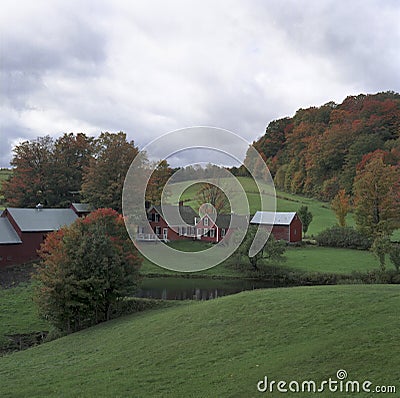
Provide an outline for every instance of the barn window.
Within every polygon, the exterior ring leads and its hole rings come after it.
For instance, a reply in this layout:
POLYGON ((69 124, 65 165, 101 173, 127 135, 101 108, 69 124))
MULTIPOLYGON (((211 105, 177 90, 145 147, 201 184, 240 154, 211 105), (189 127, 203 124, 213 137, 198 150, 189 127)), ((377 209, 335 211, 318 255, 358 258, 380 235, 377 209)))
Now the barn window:
POLYGON ((155 228, 155 233, 158 235, 162 234, 161 233, 161 227, 157 226, 155 228))
POLYGON ((155 218, 155 222, 159 222, 160 220, 160 216, 157 212, 155 215, 154 213, 155 218))
POLYGON ((294 229, 294 235, 297 235, 297 229, 294 229))
POLYGON ((7 261, 11 261, 12 260, 12 256, 7 256, 7 261))
POLYGON ((208 228, 204 228, 204 233, 203 231, 204 236, 207 236, 208 232, 208 228))
POLYGON ((214 229, 210 229, 209 234, 210 237, 213 238, 214 238, 215 234, 215 230, 214 229))
POLYGON ((224 237, 226 233, 226 229, 225 231, 224 227, 221 231, 221 237, 224 237))
POLYGON ((205 217, 204 220, 204 226, 208 226, 209 225, 209 221, 208 217, 205 217))

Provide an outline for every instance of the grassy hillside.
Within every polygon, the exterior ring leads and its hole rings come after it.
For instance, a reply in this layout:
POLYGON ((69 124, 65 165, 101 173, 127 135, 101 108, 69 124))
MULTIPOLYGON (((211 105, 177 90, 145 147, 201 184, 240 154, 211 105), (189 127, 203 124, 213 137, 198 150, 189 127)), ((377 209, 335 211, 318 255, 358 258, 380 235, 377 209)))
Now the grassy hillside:
MULTIPOLYGON (((337 369, 345 369, 349 375, 348 380, 370 380, 374 385, 399 385, 400 373, 398 334, 400 319, 398 312, 400 290, 398 286, 358 286, 343 286, 260 290, 234 295, 211 301, 184 304, 180 306, 138 314, 110 322, 25 351, 0 358, 0 389, 2 397, 206 397, 259 397, 255 384, 266 375, 273 380, 313 380, 320 382, 336 375, 337 369)), ((322 397, 346 396, 343 394, 325 392, 322 397)), ((311 393, 297 393, 298 397, 308 397, 311 393)), ((359 393, 359 397, 371 397, 368 393, 359 393)))
MULTIPOLYGON (((281 191, 277 191, 277 211, 297 211, 301 205, 307 205, 312 213, 314 218, 309 228, 308 235, 314 235, 330 226, 335 225, 337 222, 335 216, 328 203, 325 203, 318 200, 307 198, 302 196, 289 194, 281 191)), ((250 213, 254 214, 258 210, 260 210, 260 200, 257 188, 253 180, 247 177, 238 177, 238 179, 245 191, 249 201, 250 213)), ((198 204, 195 200, 196 193, 198 189, 198 185, 192 185, 183 193, 182 198, 186 203, 194 208, 198 208, 198 204)), ((354 221, 351 213, 347 218, 348 225, 354 225, 354 221)), ((178 198, 173 196, 169 199, 173 203, 177 203, 178 198)), ((177 183, 176 185, 178 186, 183 183, 177 183)))
POLYGON ((4 335, 10 335, 18 333, 30 333, 36 331, 48 331, 51 325, 39 318, 36 307, 33 302, 32 298, 33 294, 33 287, 30 285, 23 285, 10 289, 0 289, 0 347, 6 340, 4 335))
MULTIPOLYGON (((295 269, 304 271, 341 274, 350 274, 354 271, 364 272, 379 268, 379 263, 377 259, 370 251, 366 251, 332 248, 313 246, 298 247, 288 248, 285 254, 286 260, 282 265, 295 269)), ((228 260, 210 269, 196 273, 197 274, 212 277, 212 276, 233 277, 243 277, 243 273, 239 270, 232 266, 232 261, 228 260)), ((157 274, 166 275, 178 275, 181 273, 167 270, 151 263, 148 259, 144 259, 142 267, 140 271, 141 275, 157 274)), ((178 250, 189 251, 193 249, 193 245, 197 250, 205 250, 208 246, 203 242, 179 241, 177 242, 171 242, 171 246, 178 250)), ((394 269, 389 259, 387 259, 387 269, 394 269)), ((251 269, 250 264, 247 268, 251 269)))

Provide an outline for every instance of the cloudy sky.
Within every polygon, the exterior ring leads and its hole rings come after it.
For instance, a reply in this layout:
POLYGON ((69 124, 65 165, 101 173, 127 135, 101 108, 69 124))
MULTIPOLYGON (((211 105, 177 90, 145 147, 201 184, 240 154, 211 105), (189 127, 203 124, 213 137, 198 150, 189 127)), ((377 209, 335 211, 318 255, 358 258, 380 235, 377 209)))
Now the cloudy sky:
POLYGON ((65 132, 84 132, 93 136, 102 131, 124 131, 141 147, 160 135, 172 130, 194 125, 214 126, 231 130, 249 141, 259 137, 270 120, 293 114, 298 108, 324 104, 331 100, 340 102, 348 95, 400 89, 400 2, 394 0, 302 1, 298 0, 162 1, 143 0, 127 1, 29 1, 7 0, 2 2, 0 14, 0 98, 0 166, 8 166, 14 145, 20 141, 49 134, 56 137, 65 132))

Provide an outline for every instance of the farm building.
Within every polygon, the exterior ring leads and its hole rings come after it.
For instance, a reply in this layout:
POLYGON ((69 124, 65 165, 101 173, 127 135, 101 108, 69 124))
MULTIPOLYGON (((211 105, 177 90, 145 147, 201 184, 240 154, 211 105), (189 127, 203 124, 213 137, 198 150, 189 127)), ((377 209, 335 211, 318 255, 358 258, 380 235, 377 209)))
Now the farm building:
POLYGON ((37 251, 48 233, 59 229, 63 226, 67 226, 71 224, 80 216, 84 215, 86 207, 79 211, 79 204, 74 204, 78 206, 67 209, 51 209, 43 208, 40 204, 35 208, 8 208, 4 210, 0 216, 0 267, 3 266, 24 263, 38 258, 37 251))
POLYGON ((293 243, 298 242, 302 240, 302 225, 301 221, 296 212, 275 212, 257 211, 249 223, 259 225, 272 226, 271 234, 278 240, 284 240, 293 243))
POLYGON ((178 206, 170 205, 164 205, 164 210, 173 216, 167 221, 164 216, 162 206, 149 206, 147 213, 150 229, 143 226, 138 227, 137 241, 155 241, 159 240, 170 241, 191 239, 195 239, 213 243, 218 243, 226 236, 230 235, 233 229, 238 227, 239 223, 242 225, 247 225, 248 221, 246 217, 242 216, 227 214, 218 214, 215 218, 207 214, 201 217, 189 206, 184 205, 181 201, 178 206))
POLYGON ((215 218, 207 214, 202 217, 196 220, 196 231, 198 238, 204 241, 213 243, 217 243, 221 241, 224 237, 228 237, 231 235, 232 231, 238 228, 247 228, 248 222, 247 217, 234 214, 218 214, 215 218))
POLYGON ((79 217, 84 217, 88 215, 92 210, 92 206, 90 204, 84 203, 72 203, 70 207, 79 217))

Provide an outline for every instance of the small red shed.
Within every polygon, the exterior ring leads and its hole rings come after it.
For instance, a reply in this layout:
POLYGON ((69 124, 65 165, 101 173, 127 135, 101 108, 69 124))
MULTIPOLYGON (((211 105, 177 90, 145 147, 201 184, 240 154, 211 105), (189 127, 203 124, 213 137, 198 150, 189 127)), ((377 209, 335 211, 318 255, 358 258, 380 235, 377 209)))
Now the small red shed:
POLYGON ((299 217, 296 212, 277 212, 257 211, 253 218, 251 220, 251 224, 270 226, 272 226, 271 234, 278 240, 284 240, 293 243, 298 242, 302 240, 302 223, 299 217))

